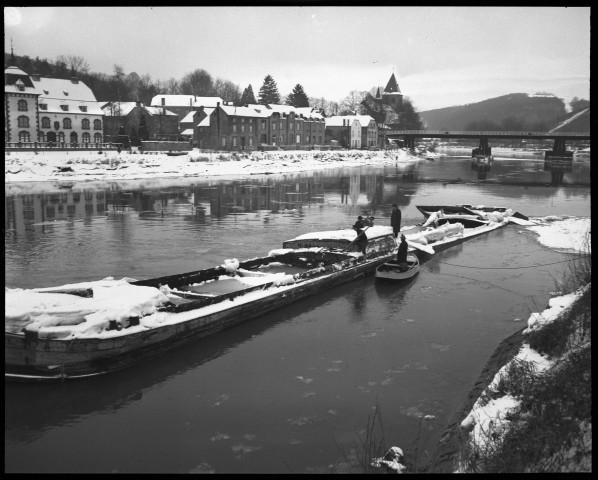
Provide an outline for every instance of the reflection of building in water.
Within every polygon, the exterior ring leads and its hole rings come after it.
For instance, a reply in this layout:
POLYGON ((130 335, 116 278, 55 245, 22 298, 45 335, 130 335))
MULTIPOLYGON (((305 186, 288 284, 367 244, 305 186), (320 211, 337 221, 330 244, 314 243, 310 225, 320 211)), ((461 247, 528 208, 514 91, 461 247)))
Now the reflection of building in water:
POLYGON ((28 225, 44 222, 49 222, 61 220, 71 220, 104 214, 106 210, 106 198, 104 190, 66 190, 60 192, 18 195, 6 198, 5 209, 6 220, 5 224, 7 228, 14 228, 18 233, 22 233, 28 225))
POLYGON ((193 187, 194 199, 194 204, 197 208, 209 206, 212 215, 220 218, 229 214, 253 212, 261 210, 275 211, 300 209, 304 204, 323 203, 324 187, 322 181, 314 178, 300 179, 282 183, 248 184, 237 182, 223 184, 216 186, 197 186, 193 187))
POLYGON ((360 193, 360 175, 358 174, 356 175, 351 175, 349 181, 349 199, 352 206, 358 205, 357 204, 360 193))

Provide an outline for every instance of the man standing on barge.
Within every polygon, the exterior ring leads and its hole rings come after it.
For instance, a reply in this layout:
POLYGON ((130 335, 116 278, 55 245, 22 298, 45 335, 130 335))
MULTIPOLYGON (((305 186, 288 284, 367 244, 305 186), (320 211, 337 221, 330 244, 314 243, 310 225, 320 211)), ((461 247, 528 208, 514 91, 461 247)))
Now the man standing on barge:
POLYGON ((395 238, 397 238, 399 231, 400 233, 401 219, 402 215, 400 210, 398 209, 397 204, 393 204, 392 207, 393 207, 391 215, 391 225, 393 229, 393 233, 395 238))

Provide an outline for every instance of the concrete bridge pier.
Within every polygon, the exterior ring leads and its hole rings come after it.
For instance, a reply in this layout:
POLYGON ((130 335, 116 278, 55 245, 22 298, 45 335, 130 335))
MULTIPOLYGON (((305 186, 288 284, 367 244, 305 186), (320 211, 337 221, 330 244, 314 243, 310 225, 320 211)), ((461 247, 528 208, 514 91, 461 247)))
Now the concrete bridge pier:
POLYGON ((573 152, 566 151, 565 139, 561 138, 555 138, 554 145, 552 151, 545 151, 545 162, 553 163, 554 161, 561 162, 566 162, 564 163, 572 162, 573 156, 573 152))
POLYGON ((405 136, 404 139, 404 147, 413 150, 415 149, 415 137, 413 136, 405 136))
POLYGON ((475 157, 479 155, 488 156, 492 155, 491 154, 491 147, 489 147, 488 142, 488 137, 480 137, 479 146, 478 148, 474 148, 472 151, 472 157, 475 157))

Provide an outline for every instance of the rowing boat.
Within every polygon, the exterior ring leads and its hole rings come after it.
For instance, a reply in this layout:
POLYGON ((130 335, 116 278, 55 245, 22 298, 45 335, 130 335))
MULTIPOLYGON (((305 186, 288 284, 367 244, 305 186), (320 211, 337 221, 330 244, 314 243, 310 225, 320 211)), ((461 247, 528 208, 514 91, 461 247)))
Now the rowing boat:
POLYGON ((301 299, 373 273, 378 266, 392 258, 396 249, 396 243, 390 227, 373 227, 368 231, 369 240, 365 258, 350 241, 356 236, 353 230, 312 233, 285 242, 282 249, 272 250, 265 256, 242 261, 227 258, 222 265, 207 269, 143 280, 111 279, 38 289, 5 289, 5 379, 15 381, 51 381, 89 377, 113 372, 161 355, 203 337, 252 319, 301 299))
POLYGON ((376 268, 375 277, 378 280, 388 282, 399 282, 409 280, 419 273, 420 265, 418 257, 414 254, 407 254, 407 262, 403 265, 397 262, 396 259, 384 263, 376 268))

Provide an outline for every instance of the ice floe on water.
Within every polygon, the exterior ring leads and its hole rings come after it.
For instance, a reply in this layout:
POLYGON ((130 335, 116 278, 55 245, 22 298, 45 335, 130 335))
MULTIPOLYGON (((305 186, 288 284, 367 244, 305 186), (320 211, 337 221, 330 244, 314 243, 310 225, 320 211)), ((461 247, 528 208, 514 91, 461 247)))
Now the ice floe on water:
POLYGON ((543 245, 560 250, 569 251, 577 251, 583 253, 591 253, 591 218, 556 216, 549 216, 532 219, 540 225, 527 227, 527 229, 534 232, 538 235, 538 241, 543 245))

